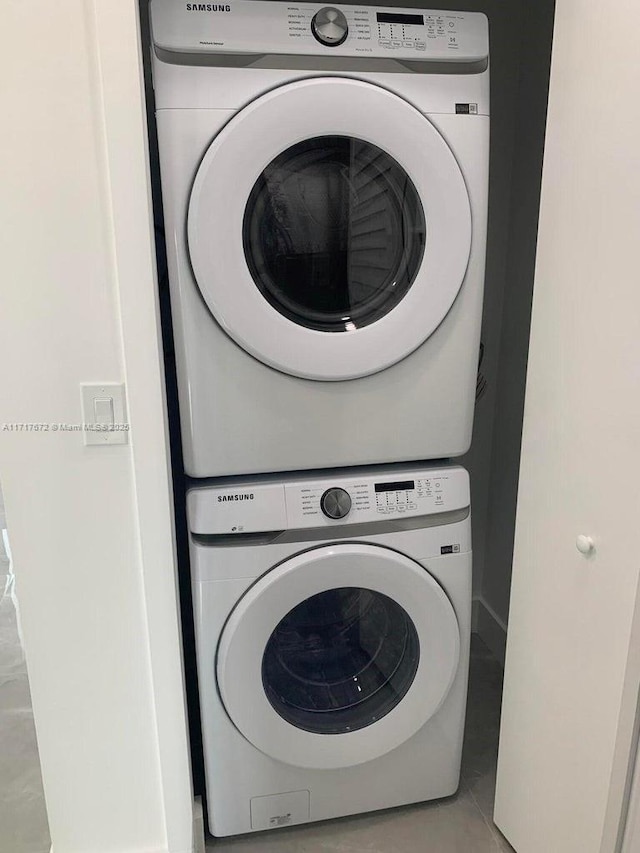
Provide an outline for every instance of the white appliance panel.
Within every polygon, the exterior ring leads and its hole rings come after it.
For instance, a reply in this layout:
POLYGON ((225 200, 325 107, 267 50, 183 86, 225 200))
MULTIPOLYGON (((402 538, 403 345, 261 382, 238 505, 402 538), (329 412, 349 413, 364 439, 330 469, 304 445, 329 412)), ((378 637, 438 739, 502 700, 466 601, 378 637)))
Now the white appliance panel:
POLYGON ((488 58, 488 24, 486 16, 481 13, 361 6, 328 6, 318 3, 285 3, 268 0, 232 0, 228 3, 177 2, 173 0, 151 0, 151 15, 154 41, 159 50, 181 54, 299 54, 315 56, 384 57, 422 62, 480 62, 488 58), (335 9, 343 15, 347 28, 345 41, 337 45, 322 44, 313 34, 313 17, 326 8, 335 9))
MULTIPOLYGON (((334 384, 330 394, 320 391, 317 382, 305 381, 268 368, 238 347, 207 311, 194 280, 185 239, 185 224, 193 173, 213 137, 232 114, 229 110, 169 109, 158 113, 164 204, 185 466, 188 475, 202 477, 370 464, 456 456, 468 450, 471 434, 481 313, 486 227, 486 201, 489 119, 484 116, 433 115, 429 119, 438 127, 460 163, 470 195, 473 226, 471 255, 464 282, 453 305, 440 327, 412 354, 386 370, 372 376, 334 384), (393 412, 393 425, 382 412, 393 412)), ((204 72, 202 68, 178 70, 204 72)))
MULTIPOLYGON (((196 637, 210 831, 218 837, 353 814, 451 795, 458 786, 466 694, 471 607, 470 519, 444 512, 424 516, 426 526, 394 531, 392 516, 382 513, 362 527, 368 533, 364 537, 347 517, 337 521, 334 533, 309 529, 310 540, 191 536, 191 550, 196 637), (346 588, 375 591, 403 609, 416 629, 420 643, 420 662, 412 683, 386 715, 343 734, 321 735, 299 726, 296 714, 286 722, 267 701, 263 659, 276 624, 312 596, 346 588), (349 540, 335 541, 334 534, 348 524, 349 540), (442 546, 453 541, 462 545, 457 552, 442 546)), ((414 480, 415 492, 441 491, 446 508, 468 504, 468 476, 459 466, 396 467, 349 473, 338 482, 349 490, 366 485, 373 500, 378 483, 402 501, 408 481, 414 480)), ((188 508, 190 528, 210 529, 214 514, 207 520, 202 508, 224 502, 216 499, 264 486, 263 497, 288 510, 289 495, 302 502, 307 488, 335 487, 337 481, 329 474, 306 479, 302 474, 284 481, 274 476, 257 481, 246 478, 190 490, 188 508)))
POLYGON ((328 528, 348 524, 414 517, 450 512, 468 507, 470 500, 468 474, 459 466, 446 466, 392 474, 382 472, 346 477, 337 471, 317 479, 284 484, 241 481, 234 486, 191 488, 187 498, 191 531, 200 535, 237 534, 309 528, 328 528), (349 497, 350 509, 343 518, 331 518, 322 511, 322 497, 331 489, 342 489, 349 497))
MULTIPOLYGON (((157 48, 153 60, 165 224, 185 468, 190 477, 211 477, 448 458, 465 453, 471 439, 483 289, 488 171, 489 77, 487 61, 462 69, 454 63, 390 59, 401 54, 378 45, 368 61, 340 53, 354 35, 347 20, 348 36, 341 45, 326 46, 312 34, 313 50, 293 56, 270 34, 286 4, 239 0, 255 13, 263 56, 219 53, 198 56, 157 48), (193 274, 206 239, 188 245, 186 226, 194 177, 213 143, 268 93, 294 85, 302 91, 319 91, 336 78, 378 91, 375 128, 395 125, 390 104, 399 103, 416 119, 411 143, 402 150, 395 132, 391 156, 412 180, 425 213, 426 229, 411 232, 426 234, 424 271, 412 254, 409 274, 387 262, 375 282, 373 256, 368 257, 366 287, 376 283, 375 298, 356 296, 356 309, 369 313, 355 330, 323 331, 311 316, 322 294, 313 292, 314 273, 307 270, 302 278, 309 285, 299 321, 285 314, 295 274, 276 275, 275 290, 252 268, 253 287, 246 271, 264 248, 256 241, 256 255, 239 252, 238 220, 251 221, 252 235, 261 233, 260 206, 242 214, 233 173, 222 196, 236 224, 224 246, 235 246, 227 278, 244 282, 235 316, 221 310, 212 291, 205 301, 193 274), (407 150, 423 150, 420 128, 428 128, 457 169, 457 181, 469 198, 467 210, 438 201, 428 189, 444 160, 430 155, 425 169, 407 150), (470 209, 471 245, 465 269, 459 236, 469 224, 470 209), (281 351, 275 354, 260 346, 260 333, 265 327, 281 351), (441 280, 445 266, 450 285, 432 288, 428 278, 441 280), (426 306, 420 290, 438 295, 438 305, 426 306), (297 371, 283 347, 300 355, 297 371), (431 255, 428 240, 449 250, 431 255), (401 287, 390 289, 396 272, 402 277, 401 287), (425 307, 429 327, 419 322, 425 307), (262 286, 265 304, 255 297, 262 286), (235 322, 244 311, 243 328, 235 322)), ((223 30, 241 6, 187 10, 184 3, 153 0, 152 11, 156 40, 180 39, 186 14, 198 29, 214 19, 223 30)), ((428 11, 367 7, 366 16, 382 28, 429 26, 401 16, 416 14, 428 19, 428 11)), ((351 312, 351 267, 329 312, 341 317, 351 312)), ((294 261, 346 255, 344 248, 307 250, 298 235, 294 261)), ((398 214, 387 203, 385 216, 405 226, 418 208, 404 205, 398 214)), ((287 109, 284 100, 277 100, 283 107, 276 124, 288 128, 301 109, 287 109)), ((459 13, 475 33, 486 33, 486 19, 459 13)), ((341 135, 327 118, 312 133, 341 135)), ((295 133, 281 141, 283 153, 303 142, 295 133)), ((328 8, 304 3, 295 14, 317 13, 328 8)), ((341 93, 329 117, 358 111, 344 109, 341 93)), ((290 193, 290 222, 303 221, 295 212, 295 193, 290 193)), ((272 257, 292 268, 287 253, 279 250, 272 257)), ((351 7, 343 14, 364 13, 364 7, 351 7)), ((240 147, 253 145, 253 133, 240 147)), ((376 135, 363 144, 376 146, 376 135)), ((257 156, 250 168, 260 168, 257 156)))

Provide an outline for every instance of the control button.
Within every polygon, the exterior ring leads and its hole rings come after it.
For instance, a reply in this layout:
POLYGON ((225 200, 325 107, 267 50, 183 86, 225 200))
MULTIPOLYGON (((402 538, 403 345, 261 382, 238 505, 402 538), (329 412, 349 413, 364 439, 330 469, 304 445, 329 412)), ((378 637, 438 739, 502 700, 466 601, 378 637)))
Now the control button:
POLYGON ((414 48, 414 42, 412 41, 406 41, 406 39, 403 43, 403 46, 406 48, 414 48))
POLYGON ((320 503, 321 508, 324 515, 332 519, 340 519, 345 517, 350 512, 352 504, 351 498, 348 492, 342 488, 332 487, 324 492, 321 498, 320 503))
POLYGON ((396 48, 398 48, 402 46, 402 43, 398 40, 392 40, 391 43, 391 47, 396 48))
POLYGON ((390 46, 391 43, 389 39, 379 39, 379 44, 386 47, 390 46))
POLYGON ((411 503, 407 505, 410 510, 416 510, 417 508, 417 504, 415 503, 411 503))
POLYGON ((334 7, 324 7, 317 12, 314 16, 311 23, 311 29, 312 33, 317 40, 324 45, 333 47, 338 46, 346 40, 348 33, 348 24, 345 16, 340 10, 334 7))
POLYGON ((424 42, 416 42, 416 49, 421 51, 425 51, 426 49, 426 43, 424 42))

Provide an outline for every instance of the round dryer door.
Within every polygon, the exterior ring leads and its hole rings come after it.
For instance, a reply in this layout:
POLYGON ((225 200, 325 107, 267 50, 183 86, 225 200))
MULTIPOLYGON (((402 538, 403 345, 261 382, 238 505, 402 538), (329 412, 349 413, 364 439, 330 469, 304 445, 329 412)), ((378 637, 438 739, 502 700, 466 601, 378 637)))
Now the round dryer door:
POLYGON ((222 633, 217 656, 217 679, 222 700, 232 722, 255 747, 283 763, 310 768, 336 768, 356 765, 383 755, 411 737, 434 715, 448 694, 459 665, 460 637, 456 616, 447 595, 425 568, 402 554, 379 546, 360 544, 338 544, 309 550, 283 562, 257 581, 237 604, 222 633))
POLYGON ((434 125, 405 100, 375 85, 338 77, 303 80, 272 90, 239 112, 213 140, 199 167, 192 190, 188 214, 188 242, 193 271, 202 296, 218 323, 241 347, 266 364, 292 375, 318 380, 342 380, 373 374, 401 360, 423 343, 447 315, 464 280, 471 244, 471 213, 465 183, 455 157, 434 125))

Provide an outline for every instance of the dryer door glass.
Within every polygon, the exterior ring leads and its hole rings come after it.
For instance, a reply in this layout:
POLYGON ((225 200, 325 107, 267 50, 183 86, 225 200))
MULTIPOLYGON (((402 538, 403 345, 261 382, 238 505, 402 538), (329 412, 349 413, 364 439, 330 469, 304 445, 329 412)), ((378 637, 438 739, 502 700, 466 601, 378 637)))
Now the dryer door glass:
POLYGON ((284 151, 266 167, 254 185, 246 206, 243 225, 243 240, 245 255, 253 280, 267 301, 285 317, 304 327, 329 332, 350 331, 371 324, 391 311, 405 296, 420 269, 426 238, 425 217, 417 190, 404 169, 384 150, 360 139, 341 136, 323 136, 302 141, 284 151))
POLYGON ((328 590, 308 598, 288 613, 275 629, 265 649, 262 666, 263 685, 270 703, 280 716, 298 728, 320 734, 336 734, 356 731, 381 719, 400 702, 413 682, 419 662, 420 648, 416 628, 402 607, 387 596, 368 589, 348 587, 328 590))
MULTIPOLYGON (((251 356, 288 375, 320 381, 343 381, 371 375, 394 365, 417 350, 441 324, 454 303, 468 273, 472 230, 470 200, 464 175, 451 148, 432 120, 399 96, 371 83, 336 77, 321 77, 290 82, 264 93, 243 108, 203 118, 201 142, 221 124, 202 157, 190 193, 187 221, 188 277, 193 273, 193 281, 220 329, 251 356)), ((468 160, 482 168, 486 150, 486 122, 475 119, 454 131, 468 160)), ((474 267, 470 284, 475 294, 483 273, 474 267)), ((478 223, 480 241, 484 235, 481 196, 478 223)))

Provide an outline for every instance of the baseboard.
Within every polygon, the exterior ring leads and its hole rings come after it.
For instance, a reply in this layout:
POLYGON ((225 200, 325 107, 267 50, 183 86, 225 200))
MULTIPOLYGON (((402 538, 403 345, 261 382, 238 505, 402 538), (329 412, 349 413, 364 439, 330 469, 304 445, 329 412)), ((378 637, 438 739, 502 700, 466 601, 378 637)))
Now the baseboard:
POLYGON ((479 596, 473 599, 472 608, 472 630, 477 633, 488 648, 504 667, 505 658, 507 626, 504 622, 486 602, 479 596))
MULTIPOLYGON (((196 837, 194 841, 194 846, 188 848, 188 850, 183 849, 178 851, 169 849, 166 846, 161 849, 156 848, 143 850, 143 853, 202 853, 206 853, 204 843, 204 825, 202 824, 203 833, 201 837, 202 841, 202 845, 200 847, 198 838, 196 837)), ((131 853, 141 853, 140 848, 136 846, 135 851, 131 848, 131 853)), ((54 846, 52 843, 48 853, 54 853, 54 846)), ((195 819, 194 821, 194 829, 195 827, 195 819)))
MULTIPOLYGON (((145 850, 141 851, 140 847, 136 846, 135 849, 130 848, 131 853, 198 853, 199 849, 197 846, 195 848, 192 846, 185 850, 184 848, 177 851, 175 849, 171 850, 165 846, 161 848, 146 848, 145 850)), ((49 853, 54 853, 53 843, 49 849, 49 853)), ((122 851, 122 848, 118 849, 122 851)))

